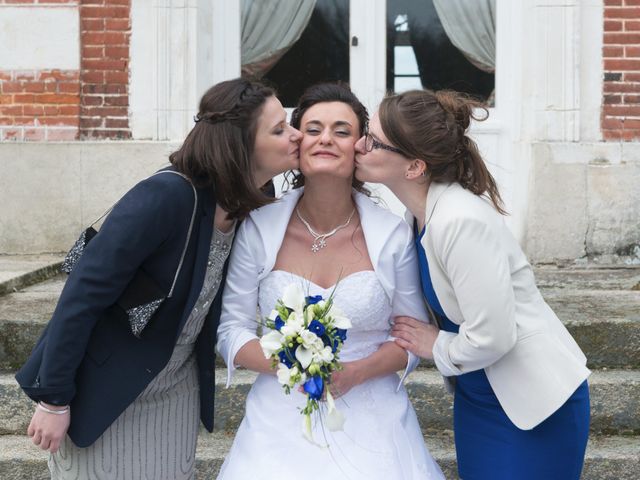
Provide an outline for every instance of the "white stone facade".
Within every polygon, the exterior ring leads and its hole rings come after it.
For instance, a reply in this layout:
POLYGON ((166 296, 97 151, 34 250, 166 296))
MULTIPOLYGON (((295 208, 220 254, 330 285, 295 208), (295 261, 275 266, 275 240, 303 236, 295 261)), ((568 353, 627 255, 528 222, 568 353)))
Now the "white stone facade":
MULTIPOLYGON (((613 254, 628 255, 621 260, 634 261, 634 246, 640 245, 640 146, 634 142, 603 142, 600 127, 603 92, 602 78, 603 0, 497 0, 496 106, 489 121, 473 126, 473 133, 499 183, 510 214, 507 220, 533 262, 574 261, 591 257, 614 259, 613 254)), ((167 162, 167 157, 191 128, 199 97, 212 83, 239 75, 240 63, 239 20, 240 0, 131 0, 131 25, 129 117, 133 141, 41 143, 15 142, 0 143, 0 253, 34 253, 66 250, 73 242, 78 232, 133 184, 167 162)), ((384 91, 377 87, 381 69, 366 70, 385 60, 374 52, 384 50, 384 39, 374 27, 384 24, 384 0, 352 1, 362 15, 352 19, 351 28, 370 49, 352 50, 352 86, 369 108, 374 108, 384 91)), ((23 61, 21 68, 60 67, 73 64, 78 47, 66 36, 77 35, 71 28, 57 34, 50 25, 51 35, 60 41, 50 43, 44 60, 35 54, 23 61)), ((12 9, 0 4, 0 24, 9 25, 18 20, 12 9)), ((0 65, 18 61, 13 54, 0 53, 0 65)), ((392 209, 401 212, 397 201, 384 192, 383 196, 392 209)))

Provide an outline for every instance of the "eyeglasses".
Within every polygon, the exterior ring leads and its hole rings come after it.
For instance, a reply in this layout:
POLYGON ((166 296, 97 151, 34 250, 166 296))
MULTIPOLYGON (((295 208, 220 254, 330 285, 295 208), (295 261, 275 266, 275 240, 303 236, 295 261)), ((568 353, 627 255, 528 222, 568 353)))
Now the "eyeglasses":
POLYGON ((374 149, 382 149, 396 153, 406 156, 403 151, 398 148, 384 143, 377 140, 367 131, 365 133, 365 148, 367 152, 371 152, 374 149))

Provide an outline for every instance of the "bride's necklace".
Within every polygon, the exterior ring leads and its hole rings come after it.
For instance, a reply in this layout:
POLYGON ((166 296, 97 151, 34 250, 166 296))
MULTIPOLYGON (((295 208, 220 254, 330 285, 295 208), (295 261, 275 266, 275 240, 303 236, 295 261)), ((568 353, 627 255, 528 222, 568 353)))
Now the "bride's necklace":
POLYGON ((319 233, 314 230, 306 219, 301 215, 298 206, 295 210, 297 216, 304 225, 314 240, 311 246, 311 250, 314 254, 326 246, 326 239, 349 225, 356 210, 355 211, 355 207, 344 224, 339 225, 332 230, 326 233, 319 233))

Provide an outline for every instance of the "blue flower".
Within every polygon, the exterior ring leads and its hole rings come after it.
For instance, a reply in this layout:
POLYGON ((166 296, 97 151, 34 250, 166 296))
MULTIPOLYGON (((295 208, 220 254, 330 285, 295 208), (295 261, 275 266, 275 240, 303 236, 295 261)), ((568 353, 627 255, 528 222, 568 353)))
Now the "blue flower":
POLYGON ((346 340, 347 336, 347 330, 345 329, 341 329, 337 328, 335 331, 337 337, 341 339, 342 343, 343 342, 346 340))
POLYGON ((278 315, 275 320, 274 322, 275 324, 275 329, 278 331, 280 331, 283 325, 284 327, 285 323, 279 315, 278 315))
POLYGON ((340 344, 340 340, 337 336, 331 337, 328 335, 324 335, 321 337, 323 342, 324 346, 330 346, 332 350, 332 354, 336 352, 340 344))
POLYGON ((325 332, 325 327, 321 322, 316 319, 315 319, 308 325, 308 330, 314 333, 318 336, 322 336, 325 332))
POLYGON ((317 295, 313 296, 307 296, 305 300, 308 305, 313 305, 319 302, 323 299, 321 295, 317 295))
POLYGON ((289 350, 287 349, 286 349, 279 352, 278 355, 281 363, 285 365, 289 368, 293 368, 292 367, 294 363, 292 360, 293 356, 289 350))
POLYGON ((324 387, 324 383, 322 377, 318 375, 315 375, 308 379, 304 384, 304 391, 308 394, 311 399, 318 400, 322 398, 324 387))

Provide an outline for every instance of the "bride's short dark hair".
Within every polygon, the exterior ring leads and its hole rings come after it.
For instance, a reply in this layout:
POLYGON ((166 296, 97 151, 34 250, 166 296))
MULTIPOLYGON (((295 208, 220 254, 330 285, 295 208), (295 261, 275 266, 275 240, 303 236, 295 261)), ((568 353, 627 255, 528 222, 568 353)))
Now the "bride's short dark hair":
MULTIPOLYGON (((297 105, 291 115, 291 124, 295 129, 300 129, 301 120, 305 112, 315 104, 329 102, 340 102, 346 104, 352 109, 359 121, 359 137, 364 136, 368 125, 369 116, 366 108, 353 93, 347 84, 339 82, 337 83, 321 83, 313 85, 307 88, 299 100, 297 105)), ((285 175, 288 183, 295 189, 303 186, 305 182, 305 177, 300 171, 290 171, 285 175)), ((354 175, 352 183, 354 189, 369 196, 371 192, 364 186, 364 182, 357 180, 354 175)))

